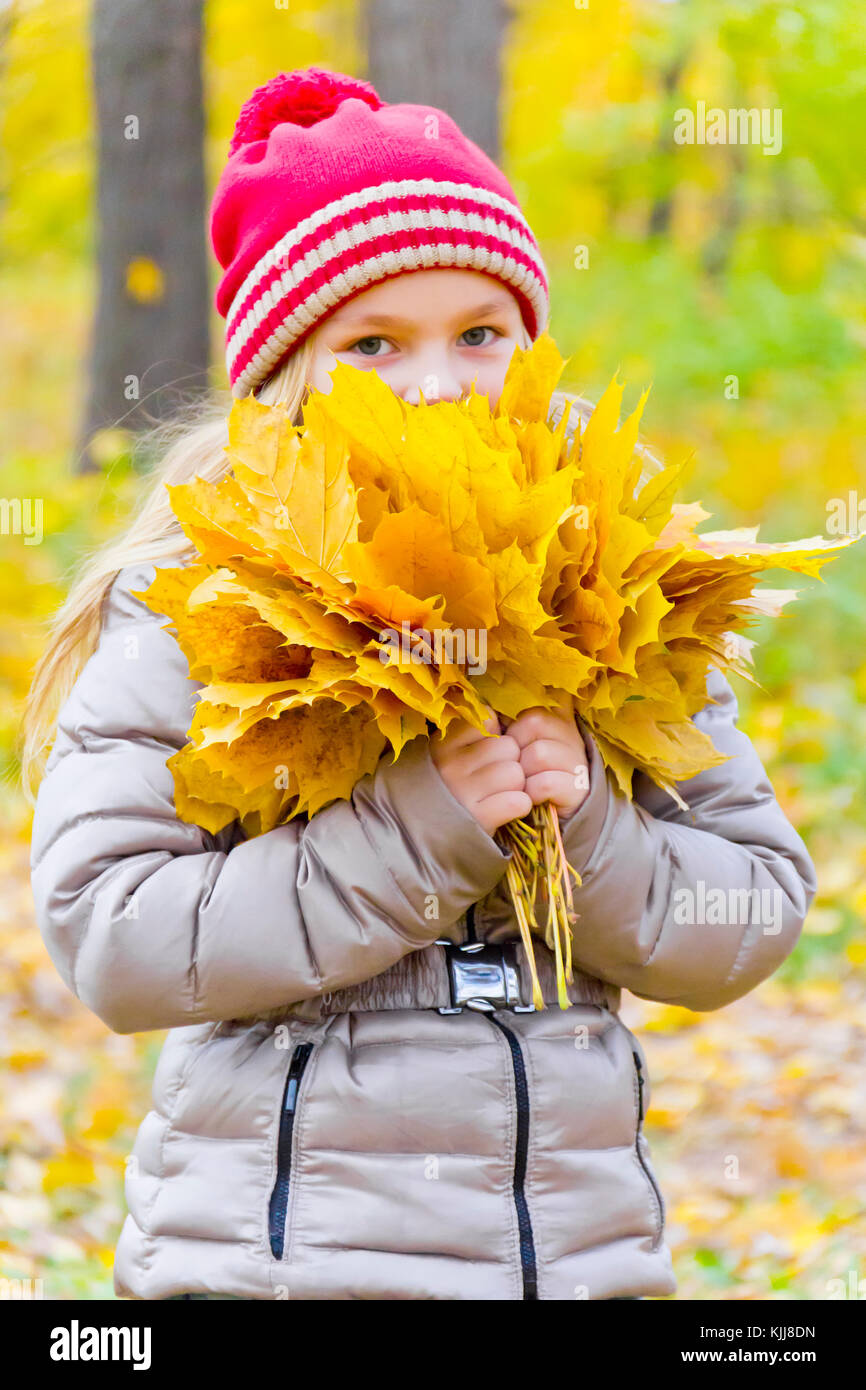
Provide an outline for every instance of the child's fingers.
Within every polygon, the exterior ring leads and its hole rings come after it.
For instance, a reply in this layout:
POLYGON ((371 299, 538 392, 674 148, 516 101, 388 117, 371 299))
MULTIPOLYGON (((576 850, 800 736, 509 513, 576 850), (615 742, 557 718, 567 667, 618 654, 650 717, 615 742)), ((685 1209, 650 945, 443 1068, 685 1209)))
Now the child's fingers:
POLYGON ((477 808, 482 817, 494 830, 511 821, 526 817, 531 811, 534 803, 526 791, 517 789, 496 792, 481 799, 477 804, 477 808))
POLYGON ((577 765, 588 766, 585 747, 580 734, 576 732, 576 737, 570 740, 542 738, 536 740, 522 748, 520 756, 521 764, 527 777, 547 771, 566 771, 573 777, 577 765))
POLYGON ((583 798, 580 794, 576 794, 574 774, 570 772, 551 770, 546 770, 526 777, 525 790, 534 806, 549 801, 565 812, 570 814, 583 798))
POLYGON ((461 754, 461 761, 464 768, 468 773, 474 773, 485 767, 501 762, 511 762, 520 765, 521 750, 518 744, 506 733, 495 738, 479 737, 477 741, 464 745, 461 754))
POLYGON ((549 739, 560 740, 568 736, 570 732, 577 732, 577 726, 572 712, 568 710, 557 712, 547 710, 542 707, 532 707, 521 714, 509 727, 508 732, 519 743, 522 748, 538 739, 549 739))
MULTIPOLYGON (((457 749, 474 743, 478 741, 488 741, 486 735, 473 725, 464 719, 456 718, 451 720, 444 735, 439 729, 434 737, 437 742, 453 751, 457 749)), ((493 735, 500 732, 499 722, 497 716, 490 706, 484 706, 490 711, 484 725, 493 735)))

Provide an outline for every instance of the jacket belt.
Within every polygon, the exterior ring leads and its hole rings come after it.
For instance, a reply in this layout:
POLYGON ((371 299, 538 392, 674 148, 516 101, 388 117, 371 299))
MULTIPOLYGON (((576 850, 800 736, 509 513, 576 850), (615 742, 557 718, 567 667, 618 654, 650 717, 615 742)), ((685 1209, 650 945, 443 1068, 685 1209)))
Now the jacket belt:
MULTIPOLYGON (((484 999, 491 1008, 525 1008, 532 1005, 532 976, 520 938, 500 944, 474 943, 475 950, 467 951, 450 942, 440 942, 409 952, 385 972, 352 986, 291 1005, 285 1014, 311 1021, 336 1014, 397 1009, 436 1009, 446 1013, 465 1008, 485 1008, 484 999)), ((575 970, 573 983, 565 986, 570 1003, 594 1004, 613 1009, 619 1006, 620 989, 575 970)), ((533 939, 536 969, 545 1007, 558 1006, 555 955, 541 939, 533 939)))

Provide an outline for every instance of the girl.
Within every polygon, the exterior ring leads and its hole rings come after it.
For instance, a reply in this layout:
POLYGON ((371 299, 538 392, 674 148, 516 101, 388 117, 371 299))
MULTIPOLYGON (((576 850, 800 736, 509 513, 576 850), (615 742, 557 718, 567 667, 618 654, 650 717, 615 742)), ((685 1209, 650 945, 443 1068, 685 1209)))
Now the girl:
MULTIPOLYGON (((67 985, 117 1033, 170 1029, 126 1178, 127 1216, 116 1253, 115 1290, 124 1298, 597 1300, 671 1295, 676 1287, 664 1234, 665 1209, 642 1128, 651 1093, 642 1045, 617 1017, 621 990, 699 1010, 719 1009, 765 980, 794 947, 816 887, 813 866, 737 721, 734 694, 718 672, 708 676, 706 707, 694 718, 730 760, 682 785, 688 815, 640 775, 633 803, 618 792, 589 733, 570 713, 533 710, 488 736, 464 723, 386 757, 344 800, 246 841, 235 822, 216 836, 176 818, 168 757, 185 744, 199 687, 167 625, 130 591, 146 589, 157 566, 188 563, 195 554, 170 510, 165 485, 226 472, 223 405, 169 449, 151 492, 126 535, 94 559, 67 600, 35 679, 26 718, 25 775, 32 795, 42 769, 33 825, 32 878, 39 928, 67 985), (535 1013, 496 829, 549 797, 559 808, 567 857, 580 875, 571 1010, 557 1008, 552 954, 535 945, 547 1008, 535 1013), (702 889, 772 890, 773 920, 710 925, 673 907, 702 889)), ((285 403, 296 423, 308 387, 328 390, 335 360, 373 366, 404 400, 456 399, 475 387, 497 401, 514 347, 531 343, 547 323, 547 281, 537 245, 505 177, 441 110, 382 103, 369 84, 318 69, 278 75, 243 107, 210 215, 233 395, 285 403)))

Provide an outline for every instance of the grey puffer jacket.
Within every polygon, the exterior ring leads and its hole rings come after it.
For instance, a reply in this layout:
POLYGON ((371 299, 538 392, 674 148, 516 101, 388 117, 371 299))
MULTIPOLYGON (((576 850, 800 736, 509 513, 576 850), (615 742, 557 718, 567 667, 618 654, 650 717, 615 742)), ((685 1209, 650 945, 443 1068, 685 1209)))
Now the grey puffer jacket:
POLYGON ((423 738, 407 745, 396 762, 387 754, 346 800, 247 841, 234 823, 216 837, 176 818, 168 756, 184 745, 199 688, 166 622, 128 592, 149 586, 155 567, 144 563, 121 570, 106 603, 101 638, 62 711, 33 824, 32 881, 39 926, 58 970, 76 996, 117 1033, 170 1029, 154 1078, 153 1099, 127 1168, 127 1215, 116 1254, 115 1289, 122 1298, 149 1299, 210 1291, 263 1299, 563 1299, 672 1294, 677 1287, 664 1234, 664 1204, 642 1129, 650 1092, 642 1045, 617 1017, 621 990, 698 1010, 715 1010, 747 993, 776 969, 796 943, 817 883, 807 849, 782 812, 751 744, 737 728, 735 696, 718 672, 708 678, 708 704, 695 720, 733 760, 680 785, 691 815, 638 775, 634 803, 618 793, 589 735, 590 794, 563 829, 568 858, 580 875, 572 1009, 557 1008, 551 954, 536 946, 548 1008, 519 1013, 507 1005, 502 964, 512 952, 524 1002, 532 997, 504 877, 507 856, 444 785, 423 738), (471 927, 482 945, 495 1008, 452 1011, 449 958, 474 959, 436 941, 464 942, 471 927))

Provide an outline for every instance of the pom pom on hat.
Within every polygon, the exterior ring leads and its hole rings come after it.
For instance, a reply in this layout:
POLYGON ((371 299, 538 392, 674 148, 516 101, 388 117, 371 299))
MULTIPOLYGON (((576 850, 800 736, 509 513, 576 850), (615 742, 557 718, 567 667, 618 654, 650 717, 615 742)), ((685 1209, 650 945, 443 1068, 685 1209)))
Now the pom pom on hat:
POLYGON ((241 109, 229 147, 230 156, 246 144, 266 138, 278 124, 288 123, 304 127, 313 126, 334 113, 345 99, 354 98, 362 100, 373 110, 379 110, 383 104, 373 86, 364 80, 316 67, 278 74, 253 92, 241 109))

